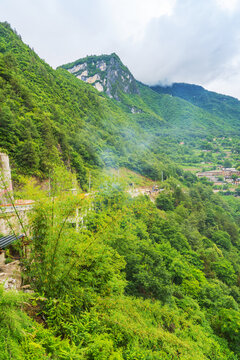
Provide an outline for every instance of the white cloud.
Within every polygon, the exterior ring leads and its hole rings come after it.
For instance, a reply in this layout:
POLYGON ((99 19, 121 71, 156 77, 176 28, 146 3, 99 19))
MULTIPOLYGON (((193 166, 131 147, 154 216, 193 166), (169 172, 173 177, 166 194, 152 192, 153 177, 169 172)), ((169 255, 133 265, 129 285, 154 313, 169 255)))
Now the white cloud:
POLYGON ((220 92, 231 94, 240 97, 240 89, 238 90, 240 67, 239 59, 240 53, 239 43, 240 37, 240 0, 88 0, 29 0, 0 0, 0 20, 9 22, 22 36, 24 41, 34 48, 38 54, 53 66, 72 61, 90 54, 98 54, 116 52, 133 73, 137 79, 147 83, 181 81, 200 84, 211 87, 220 92))
MULTIPOLYGON (((233 71, 240 70, 239 64, 233 66, 233 60, 239 53, 239 37, 240 33, 239 14, 238 10, 231 14, 227 14, 222 8, 213 1, 209 0, 203 0, 199 2, 188 0, 179 0, 177 3, 171 16, 160 16, 159 18, 151 20, 146 30, 144 39, 140 44, 130 45, 127 51, 128 52, 130 68, 134 69, 135 76, 143 82, 154 84, 158 81, 163 82, 188 82, 201 84, 205 86, 217 79, 225 78, 225 83, 227 78, 231 75, 233 71)), ((224 87, 219 90, 224 92, 224 87)))
POLYGON ((145 29, 147 25, 153 18, 157 18, 163 15, 169 16, 171 15, 176 2, 176 0, 130 0, 106 0, 105 4, 108 14, 115 29, 116 29, 119 36, 122 40, 126 40, 129 38, 133 38, 135 42, 140 40, 144 34, 145 29))
POLYGON ((228 10, 228 11, 232 12, 236 9, 239 4, 239 0, 216 0, 218 5, 224 10, 228 10))

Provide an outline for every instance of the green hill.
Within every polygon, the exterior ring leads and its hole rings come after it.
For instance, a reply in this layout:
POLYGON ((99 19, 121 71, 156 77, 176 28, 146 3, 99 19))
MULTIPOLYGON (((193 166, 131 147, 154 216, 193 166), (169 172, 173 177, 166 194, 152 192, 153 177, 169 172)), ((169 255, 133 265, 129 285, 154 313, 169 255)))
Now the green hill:
MULTIPOLYGON (((99 169, 105 165, 110 166, 128 165, 133 169, 151 173, 160 171, 147 163, 151 154, 157 163, 157 155, 153 154, 149 148, 149 138, 138 120, 133 118, 132 113, 119 106, 119 102, 109 98, 96 90, 92 86, 80 81, 67 71, 62 69, 54 70, 42 60, 26 45, 22 42, 20 37, 12 31, 9 25, 5 23, 0 25, 0 39, 1 43, 0 64, 0 149, 8 152, 17 178, 18 173, 34 175, 41 177, 48 176, 50 169, 56 164, 63 162, 70 168, 75 169, 82 186, 86 183, 86 169, 99 169)), ((162 118, 150 111, 157 127, 162 124, 162 118)))
POLYGON ((200 86, 185 84, 174 84, 173 87, 165 87, 156 86, 151 88, 136 81, 132 75, 116 54, 111 55, 91 56, 62 66, 60 67, 65 69, 84 82, 90 83, 101 92, 105 93, 112 98, 116 99, 125 112, 130 112, 135 115, 135 119, 141 119, 141 124, 146 126, 157 117, 163 120, 160 130, 162 134, 171 134, 171 136, 189 137, 190 136, 203 137, 209 134, 216 136, 224 134, 234 134, 239 131, 239 120, 240 102, 236 99, 222 95, 206 91, 200 86))
POLYGON ((177 137, 181 136, 187 138, 191 136, 196 137, 204 137, 208 134, 218 136, 218 135, 234 133, 235 123, 226 122, 223 117, 217 115, 197 106, 186 100, 181 98, 163 94, 153 94, 150 88, 143 85, 139 85, 141 90, 141 96, 148 105, 165 120, 164 132, 177 137))
MULTIPOLYGON (((0 149, 9 153, 15 184, 21 174, 45 179, 51 175, 50 187, 44 192, 27 184, 21 190, 21 196, 30 197, 35 203, 27 229, 30 234, 27 255, 22 254, 20 244, 14 245, 14 251, 20 254, 24 282, 33 289, 35 293, 25 294, 0 290, 0 358, 22 360, 32 359, 141 360, 177 359, 186 360, 237 360, 240 355, 239 339, 240 329, 240 274, 239 199, 232 197, 225 199, 213 193, 212 188, 206 181, 199 181, 193 173, 182 171, 172 159, 178 159, 181 149, 179 139, 186 139, 193 147, 197 140, 210 136, 231 134, 238 131, 237 117, 232 116, 239 104, 229 100, 230 115, 225 117, 227 106, 221 108, 219 99, 217 112, 203 101, 194 104, 192 99, 158 92, 138 82, 115 54, 88 57, 54 70, 36 55, 5 22, 0 27, 0 149), (134 171, 159 182, 161 189, 158 194, 135 196, 132 183, 130 191, 127 186, 134 181, 134 171), (72 182, 70 171, 75 172, 82 188, 86 190, 88 173, 97 178, 101 186, 89 196, 76 196, 65 191, 72 182), (107 167, 114 168, 124 167, 129 180, 123 185, 117 170, 110 183, 104 180, 111 171, 104 172, 107 167), (77 212, 83 215, 78 229, 72 226, 77 212)), ((204 93, 213 104, 212 94, 204 93)), ((206 139, 202 146, 209 145, 206 139)))
POLYGON ((175 83, 171 86, 163 87, 158 85, 150 87, 155 91, 160 94, 168 94, 174 97, 180 98, 185 100, 207 111, 211 114, 218 116, 223 119, 225 123, 233 126, 239 130, 240 104, 239 100, 230 96, 228 96, 209 91, 200 86, 190 84, 180 83, 175 83))
POLYGON ((1 106, 0 117, 1 123, 0 142, 1 150, 9 153, 13 167, 13 175, 16 180, 19 173, 37 176, 41 178, 48 176, 50 169, 56 164, 64 162, 68 168, 74 169, 83 188, 86 186, 86 175, 90 168, 94 171, 106 166, 115 167, 124 166, 155 179, 160 178, 163 170, 167 174, 175 174, 177 169, 166 154, 175 157, 178 139, 203 138, 210 133, 212 136, 237 133, 237 121, 226 120, 221 114, 214 114, 181 98, 165 94, 159 94, 147 86, 136 81, 132 75, 116 54, 88 57, 54 70, 36 55, 7 24, 3 22, 0 26, 0 100, 1 106), (97 91, 91 84, 98 87, 97 91))

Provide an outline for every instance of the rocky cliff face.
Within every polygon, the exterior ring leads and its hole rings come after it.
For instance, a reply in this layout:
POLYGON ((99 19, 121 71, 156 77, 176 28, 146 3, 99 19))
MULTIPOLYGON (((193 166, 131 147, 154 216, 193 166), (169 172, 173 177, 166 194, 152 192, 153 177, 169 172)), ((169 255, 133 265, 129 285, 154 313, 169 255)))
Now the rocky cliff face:
POLYGON ((91 84, 100 92, 104 92, 111 98, 118 100, 120 100, 120 93, 134 94, 139 93, 136 81, 126 66, 124 66, 118 56, 114 53, 110 55, 94 56, 90 56, 83 59, 78 60, 73 63, 67 64, 62 66, 81 80, 91 84))

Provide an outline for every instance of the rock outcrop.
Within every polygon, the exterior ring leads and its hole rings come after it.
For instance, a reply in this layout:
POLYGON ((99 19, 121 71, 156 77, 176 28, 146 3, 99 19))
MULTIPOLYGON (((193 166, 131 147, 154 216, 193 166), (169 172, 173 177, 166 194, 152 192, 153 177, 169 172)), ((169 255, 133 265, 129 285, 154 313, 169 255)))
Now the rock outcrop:
POLYGON ((19 260, 16 260, 12 262, 7 264, 3 263, 5 262, 0 263, 0 284, 3 284, 5 290, 9 290, 13 289, 18 290, 21 288, 21 281, 22 283, 21 274, 20 264, 19 260))
POLYGON ((124 66, 119 57, 114 53, 110 55, 94 56, 90 56, 86 58, 77 60, 76 62, 61 66, 66 69, 71 73, 81 80, 91 84, 99 91, 104 92, 111 98, 118 100, 121 98, 121 93, 132 94, 138 94, 139 92, 136 81, 126 66, 124 66))

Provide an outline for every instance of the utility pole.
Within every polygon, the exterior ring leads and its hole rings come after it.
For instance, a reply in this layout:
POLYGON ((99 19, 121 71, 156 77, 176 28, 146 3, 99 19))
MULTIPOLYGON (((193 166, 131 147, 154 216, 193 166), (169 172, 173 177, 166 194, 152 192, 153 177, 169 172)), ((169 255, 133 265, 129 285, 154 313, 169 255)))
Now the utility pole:
POLYGON ((76 229, 78 232, 79 228, 79 210, 80 209, 76 208, 76 229))
POLYGON ((90 194, 91 186, 91 173, 89 171, 89 192, 90 194))
POLYGON ((51 182, 50 173, 50 169, 49 172, 49 182, 48 186, 49 190, 49 198, 51 195, 51 182))

